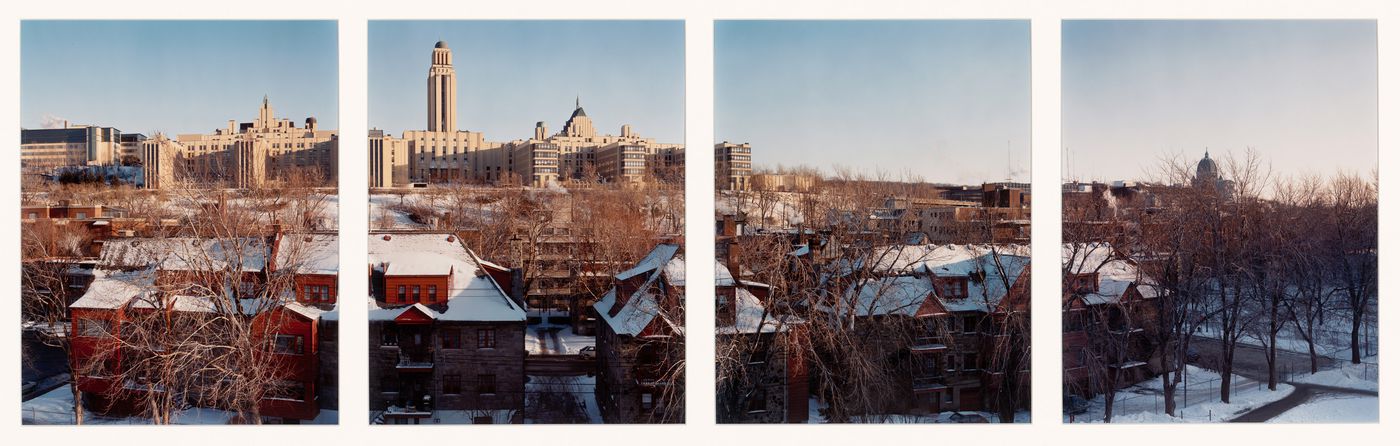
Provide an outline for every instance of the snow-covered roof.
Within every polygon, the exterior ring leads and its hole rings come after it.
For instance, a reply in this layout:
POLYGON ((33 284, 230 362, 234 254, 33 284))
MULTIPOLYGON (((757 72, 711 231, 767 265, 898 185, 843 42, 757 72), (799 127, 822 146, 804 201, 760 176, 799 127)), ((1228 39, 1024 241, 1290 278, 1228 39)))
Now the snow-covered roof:
POLYGON ((876 250, 872 257, 874 264, 870 271, 879 277, 856 281, 847 287, 843 295, 843 302, 851 307, 842 311, 855 311, 858 316, 898 314, 913 316, 928 297, 935 297, 944 309, 951 312, 990 311, 1006 297, 1009 287, 1014 285, 1030 263, 1029 248, 1018 245, 1004 246, 982 245, 917 245, 913 246, 895 246, 876 250), (967 279, 967 295, 963 297, 939 295, 933 277, 967 279))
POLYGON ((511 300, 489 275, 477 274, 480 269, 475 257, 455 235, 444 233, 370 233, 368 244, 368 259, 372 268, 384 271, 386 275, 451 275, 450 286, 445 304, 436 305, 441 311, 426 307, 436 319, 451 321, 523 321, 527 318, 524 309, 511 300))
POLYGON ((315 306, 302 304, 298 302, 293 301, 285 304, 284 308, 301 315, 311 320, 318 320, 324 315, 337 314, 338 304, 330 310, 325 310, 315 306))
POLYGON ((106 241, 102 248, 100 264, 106 267, 136 267, 156 265, 162 270, 173 271, 221 271, 233 269, 245 272, 262 271, 266 265, 268 250, 264 239, 255 237, 229 238, 207 238, 175 237, 171 238, 119 238, 106 241))
POLYGON ((663 265, 671 261, 679 249, 679 245, 669 244, 662 244, 657 246, 642 259, 634 267, 616 274, 615 277, 620 280, 626 280, 641 274, 650 273, 654 271, 663 265))
POLYGON ((339 257, 338 234, 286 234, 278 239, 276 268, 293 268, 297 274, 338 275, 339 257))
MULTIPOLYGON (((746 287, 751 286, 767 287, 768 285, 754 282, 740 281, 743 286, 738 286, 735 290, 735 316, 733 325, 716 327, 716 334, 738 334, 762 332, 767 333, 786 331, 789 325, 799 323, 801 319, 791 315, 780 315, 768 312, 759 298, 751 293, 746 287)), ((724 266, 717 266, 717 272, 724 266)))
POLYGON ((933 294, 933 284, 930 278, 918 276, 893 276, 862 281, 850 285, 846 291, 843 303, 853 308, 837 309, 845 315, 854 312, 854 316, 863 316, 897 314, 913 316, 927 299, 933 294))
POLYGON ((382 307, 374 300, 370 298, 369 305, 369 321, 392 321, 411 309, 415 309, 421 312, 431 319, 437 319, 443 314, 427 306, 420 303, 416 303, 411 305, 395 307, 382 307))
MULTIPOLYGON (((652 323, 661 312, 658 300, 654 293, 658 290, 658 281, 663 280, 675 287, 684 287, 684 265, 683 258, 678 258, 679 245, 671 244, 662 244, 657 246, 634 267, 615 276, 622 281, 643 274, 648 274, 646 280, 615 314, 610 311, 618 299, 616 287, 608 291, 594 306, 601 320, 609 325, 615 333, 631 336, 636 336, 652 323), (672 267, 673 260, 680 261, 672 267)), ((677 332, 684 330, 680 321, 665 320, 677 332)))
POLYGON ((69 308, 82 309, 115 309, 123 307, 134 298, 147 295, 153 288, 155 281, 156 273, 153 268, 138 269, 129 271, 99 269, 94 272, 94 279, 83 296, 71 304, 69 308))
POLYGON ((1095 305, 1117 302, 1125 295, 1129 287, 1134 287, 1144 297, 1155 297, 1158 293, 1150 280, 1141 276, 1139 269, 1135 263, 1117 256, 1111 246, 1105 243, 1091 244, 1063 244, 1062 249, 1062 261, 1069 272, 1075 274, 1098 273, 1098 284, 1096 292, 1083 295, 1084 304, 1095 305))

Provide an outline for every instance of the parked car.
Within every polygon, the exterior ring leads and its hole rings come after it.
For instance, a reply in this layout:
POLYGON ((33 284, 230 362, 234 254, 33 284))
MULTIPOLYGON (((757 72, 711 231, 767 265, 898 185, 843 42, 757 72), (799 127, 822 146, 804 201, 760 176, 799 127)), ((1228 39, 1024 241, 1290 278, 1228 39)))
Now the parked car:
POLYGON ((954 423, 991 423, 987 416, 977 412, 959 411, 960 412, 955 412, 949 416, 949 420, 954 423))
POLYGON ((585 346, 579 350, 578 354, 581 358, 586 359, 592 359, 596 358, 596 350, 594 346, 585 346))

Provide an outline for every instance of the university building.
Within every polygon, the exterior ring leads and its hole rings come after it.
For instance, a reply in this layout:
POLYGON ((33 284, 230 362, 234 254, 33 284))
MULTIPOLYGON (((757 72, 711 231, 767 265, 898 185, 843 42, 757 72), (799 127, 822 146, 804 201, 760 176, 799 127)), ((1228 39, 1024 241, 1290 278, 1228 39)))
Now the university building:
POLYGON ((370 137, 370 183, 372 187, 391 187, 411 184, 462 181, 488 183, 516 182, 534 187, 573 180, 631 183, 640 181, 650 174, 660 174, 664 178, 674 178, 682 169, 684 144, 662 143, 639 135, 628 125, 623 125, 618 135, 599 133, 577 99, 574 110, 558 133, 551 133, 544 122, 537 122, 530 138, 501 142, 487 141, 483 133, 456 129, 457 87, 451 52, 446 42, 439 41, 433 48, 427 83, 427 130, 410 130, 395 138, 378 131, 372 131, 370 137))
POLYGON ((213 186, 221 185, 241 188, 256 187, 271 179, 287 179, 294 175, 319 184, 332 184, 337 176, 338 138, 336 131, 319 129, 315 117, 308 117, 300 128, 291 119, 277 119, 268 98, 264 97, 257 118, 252 122, 239 123, 230 119, 225 127, 208 134, 182 134, 173 139, 158 134, 142 143, 140 152, 148 188, 167 188, 177 181, 213 186))
POLYGON ((111 165, 120 163, 125 156, 135 155, 144 136, 138 133, 124 134, 117 128, 81 125, 72 125, 65 121, 61 128, 41 129, 21 129, 21 168, 23 173, 44 173, 60 167, 72 166, 111 165))
POLYGON ((314 183, 327 184, 334 182, 337 174, 338 140, 336 131, 320 129, 314 116, 306 119, 300 128, 291 119, 278 119, 265 96, 254 122, 228 121, 225 127, 208 134, 183 134, 172 138, 158 133, 149 138, 139 133, 124 133, 112 127, 74 126, 65 123, 62 129, 22 129, 21 164, 24 173, 39 174, 70 166, 109 166, 140 161, 144 187, 155 189, 173 187, 177 181, 197 185, 247 188, 259 186, 269 179, 283 179, 296 174, 314 183))

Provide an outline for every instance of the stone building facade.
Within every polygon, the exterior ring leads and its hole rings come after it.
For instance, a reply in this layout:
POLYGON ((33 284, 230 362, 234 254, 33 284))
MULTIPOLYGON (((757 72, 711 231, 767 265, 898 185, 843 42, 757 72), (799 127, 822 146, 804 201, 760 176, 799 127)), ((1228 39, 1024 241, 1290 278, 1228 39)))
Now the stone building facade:
POLYGON ((398 139, 386 134, 370 137, 387 147, 402 141, 407 155, 402 166, 397 159, 372 151, 370 165, 390 164, 396 167, 379 173, 374 184, 404 186, 413 183, 431 183, 461 181, 487 183, 516 183, 536 187, 572 180, 619 182, 636 182, 653 173, 677 172, 683 160, 684 144, 662 143, 637 135, 629 125, 623 125, 618 135, 599 133, 577 99, 572 115, 565 122, 561 131, 551 134, 544 122, 537 122, 532 137, 504 142, 487 141, 482 133, 457 129, 457 87, 451 52, 446 43, 440 41, 434 46, 429 70, 427 94, 428 111, 427 130, 407 130, 398 139))

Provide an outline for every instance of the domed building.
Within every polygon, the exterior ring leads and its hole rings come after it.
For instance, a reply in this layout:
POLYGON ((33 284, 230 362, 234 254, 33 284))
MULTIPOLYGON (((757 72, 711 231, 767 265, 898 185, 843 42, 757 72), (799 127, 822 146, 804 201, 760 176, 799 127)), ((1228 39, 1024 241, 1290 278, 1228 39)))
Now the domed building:
POLYGON ((559 133, 551 133, 543 121, 536 123, 531 137, 504 141, 490 141, 481 132, 459 129, 457 125, 457 85, 452 52, 445 41, 437 41, 433 48, 427 81, 427 130, 405 130, 398 139, 378 130, 371 132, 369 142, 370 184, 374 187, 389 187, 420 183, 463 181, 494 183, 517 181, 535 187, 575 180, 638 183, 650 172, 658 177, 683 170, 684 144, 659 142, 635 133, 630 125, 623 124, 618 135, 606 134, 598 131, 576 96, 575 107, 559 133))
POLYGON ((1215 160, 1211 159, 1207 149, 1202 159, 1198 162, 1195 175, 1192 180, 1192 185, 1196 187, 1212 187, 1220 195, 1228 197, 1233 195, 1235 182, 1221 178, 1219 168, 1215 160))

